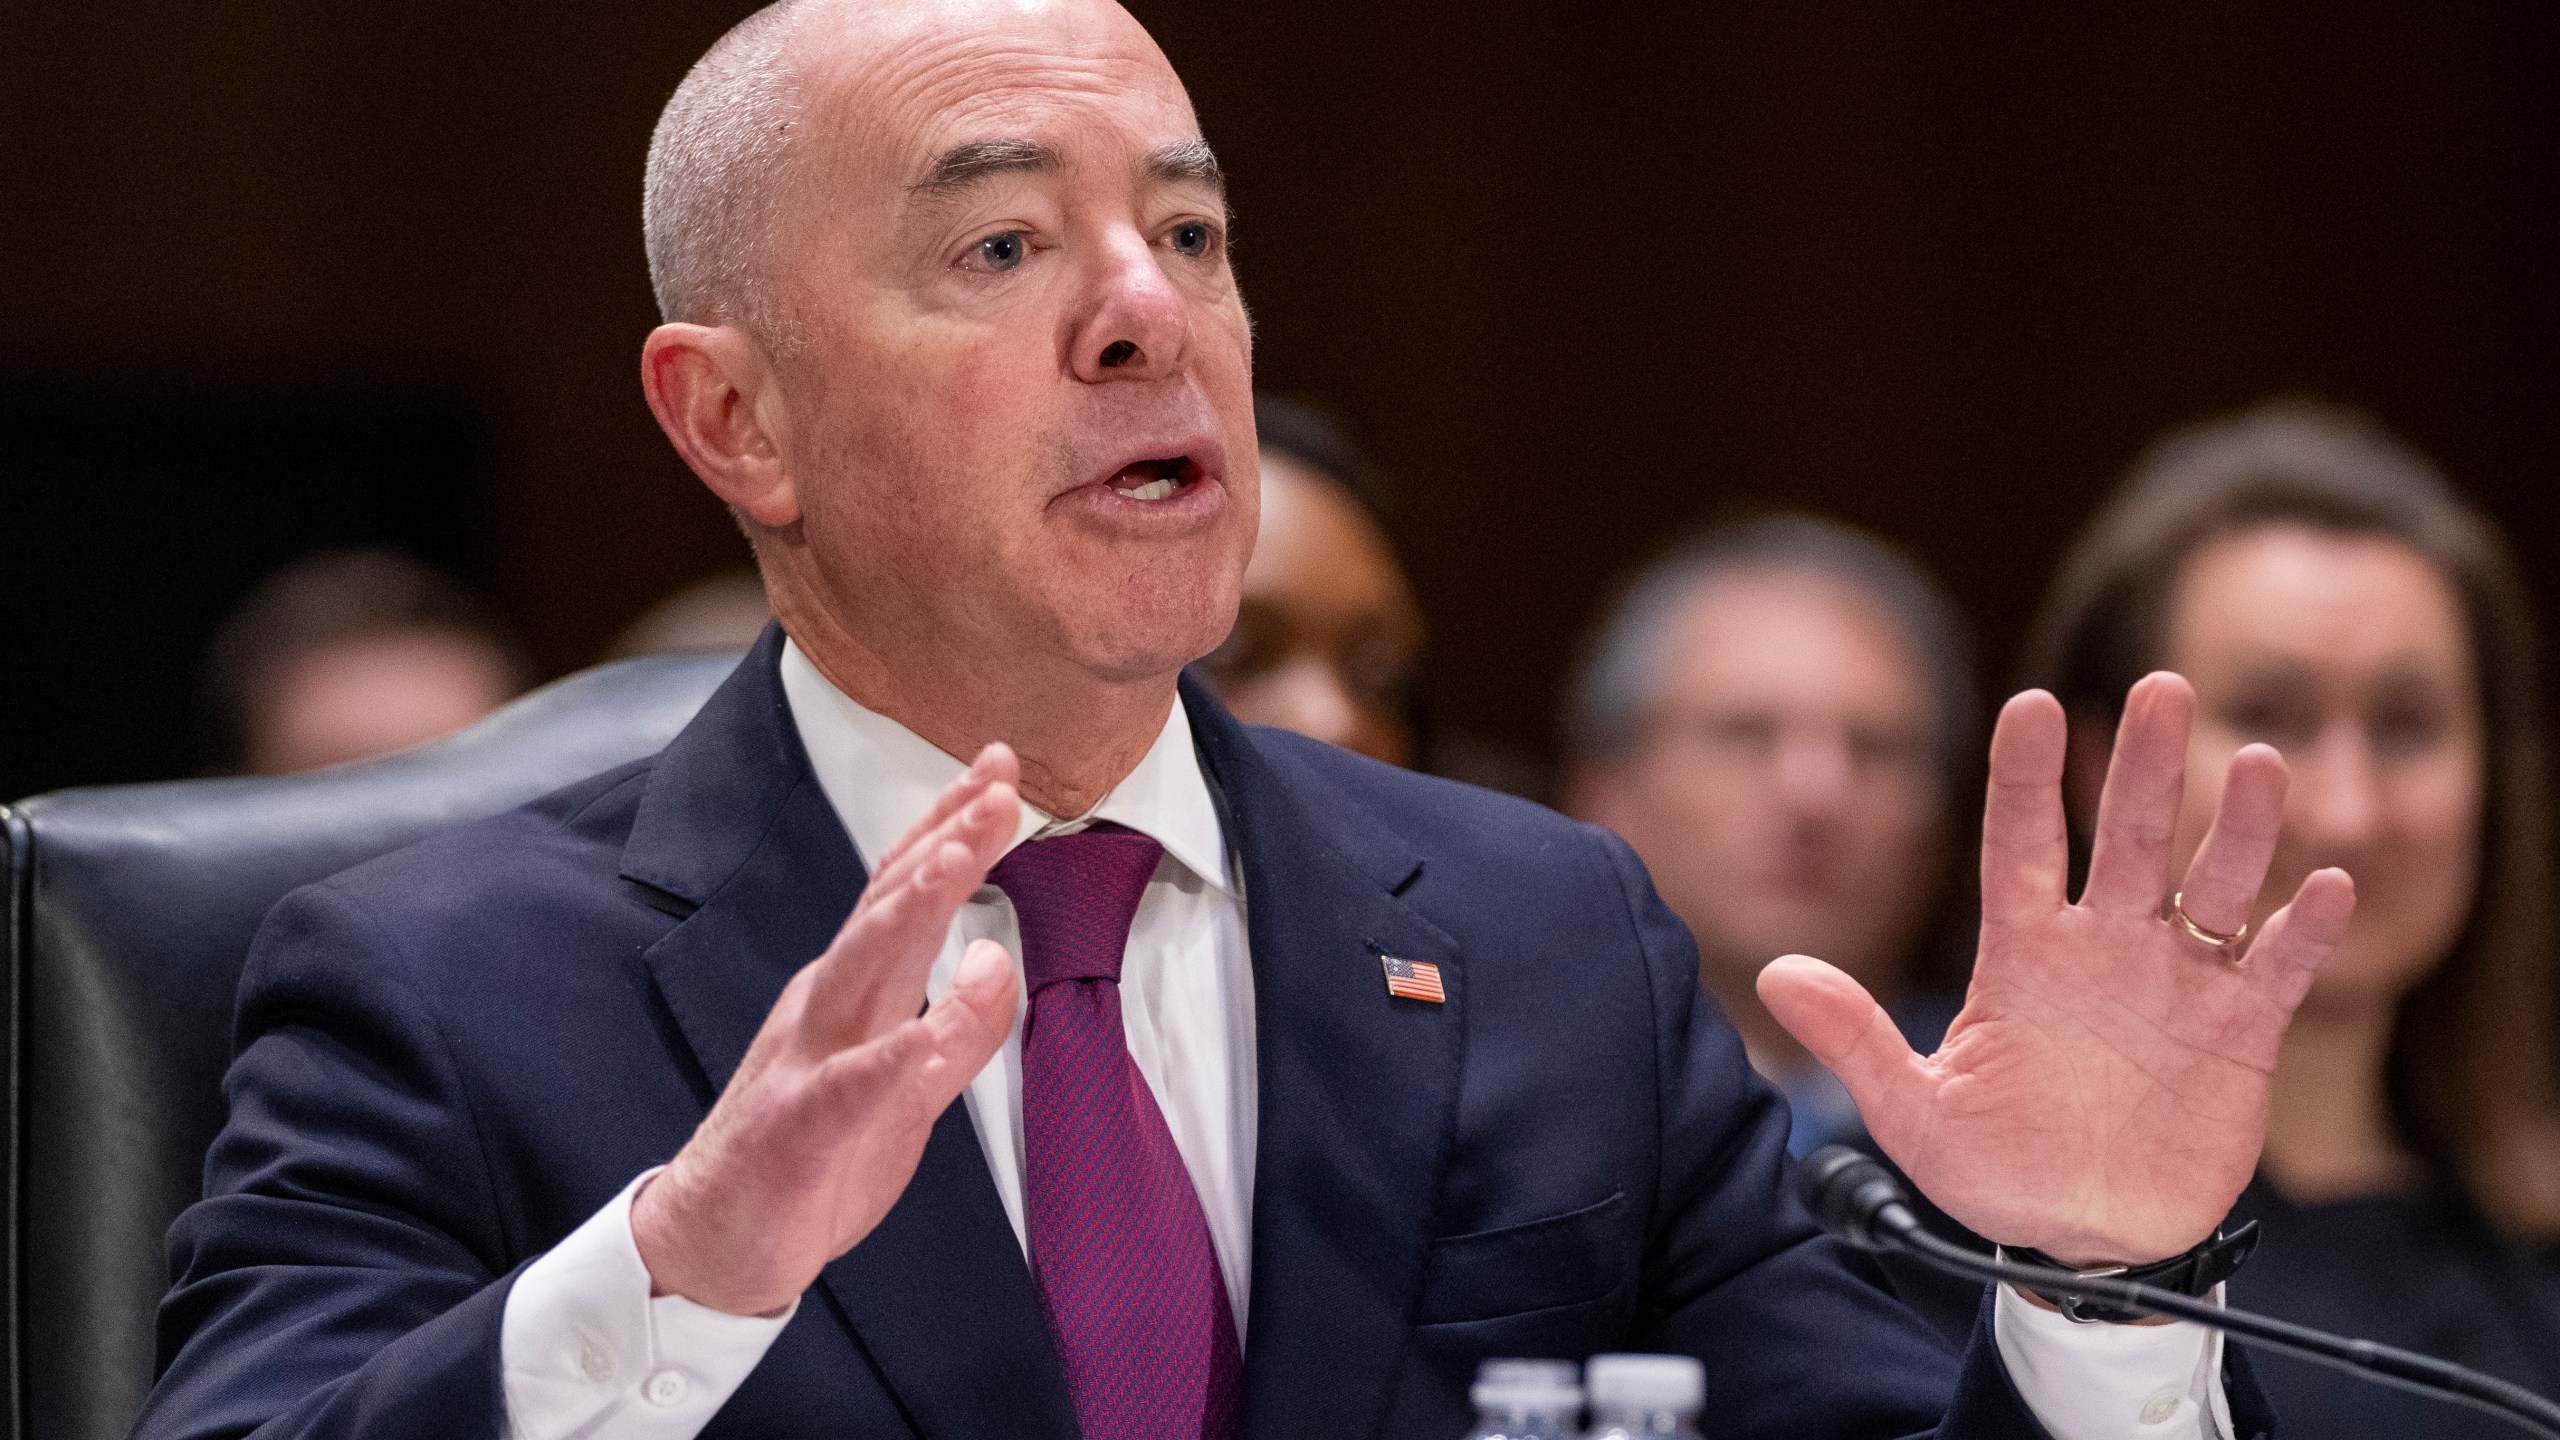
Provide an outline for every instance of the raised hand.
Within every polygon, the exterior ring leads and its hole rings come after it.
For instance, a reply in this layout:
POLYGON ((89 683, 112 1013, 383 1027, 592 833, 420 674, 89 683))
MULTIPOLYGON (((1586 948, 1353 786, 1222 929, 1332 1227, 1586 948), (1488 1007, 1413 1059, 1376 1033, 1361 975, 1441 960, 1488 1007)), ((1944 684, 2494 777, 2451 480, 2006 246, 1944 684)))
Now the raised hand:
POLYGON ((770 1012, 733 1078, 682 1151, 632 1202, 632 1232, 656 1288, 732 1314, 766 1314, 787 1306, 835 1259, 876 1227, 911 1179, 935 1121, 1003 1044, 1016 1010, 1015 967, 1000 945, 979 940, 962 957, 951 991, 925 1009, 925 983, 953 917, 999 857, 1018 826, 1017 763, 1009 748, 993 744, 880 861, 851 915, 826 951, 796 974, 770 1012))
MULTIPOLYGON (((2354 890, 2344 871, 2316 871, 2244 946, 2210 944, 2169 915, 2171 855, 2195 699, 2180 676, 2147 676, 2130 693, 2101 799, 2087 884, 2078 903, 2069 903, 2067 829, 2060 787, 2068 735, 2062 708, 2044 692, 2019 694, 2003 709, 1993 738, 1982 856, 1983 922, 1968 1000, 1934 1056, 1915 1055, 1877 1003, 1847 974, 1810 957, 1785 956, 1762 971, 1757 989, 1774 1016, 1847 1085, 1876 1143, 1950 1216, 1997 1243, 2040 1248, 2072 1264, 2140 1263, 2177 1254, 2206 1238, 2234 1204, 2258 1163, 2278 1042, 2317 970, 2346 933, 2354 890)), ((2216 818, 2178 887, 2185 917, 2209 934, 2237 933, 2250 915, 2277 842, 2286 788, 2285 764, 2273 749, 2253 744, 2234 757, 2216 818)))

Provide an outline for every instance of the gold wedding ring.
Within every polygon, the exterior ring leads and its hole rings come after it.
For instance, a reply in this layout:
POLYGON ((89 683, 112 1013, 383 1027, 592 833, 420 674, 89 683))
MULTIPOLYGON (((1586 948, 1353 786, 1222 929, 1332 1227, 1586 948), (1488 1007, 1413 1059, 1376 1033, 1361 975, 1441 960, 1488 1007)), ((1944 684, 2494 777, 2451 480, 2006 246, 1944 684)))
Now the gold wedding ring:
POLYGON ((2200 942, 2218 951, 2228 952, 2242 943, 2249 933, 2249 925, 2245 923, 2233 932, 2223 933, 2211 930, 2195 922, 2184 909, 2182 891, 2173 895, 2170 904, 2170 916, 2188 934, 2200 942))

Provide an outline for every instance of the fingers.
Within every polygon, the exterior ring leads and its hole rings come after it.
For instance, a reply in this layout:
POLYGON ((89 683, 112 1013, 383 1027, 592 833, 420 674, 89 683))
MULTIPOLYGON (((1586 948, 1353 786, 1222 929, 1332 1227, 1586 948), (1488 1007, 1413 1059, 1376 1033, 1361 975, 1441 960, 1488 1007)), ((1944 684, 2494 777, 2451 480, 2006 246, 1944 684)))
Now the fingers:
POLYGON ((1015 971, 1010 956, 995 942, 980 940, 965 951, 951 988, 919 1017, 903 1020, 863 1043, 837 1051, 822 1063, 827 1082, 840 1108, 849 1111, 887 1102, 910 1108, 902 1119, 928 1126, 992 1060, 1009 1035, 1017 1008, 1015 971))
POLYGON ((2097 818, 2088 879, 2080 903, 2087 908, 2121 914, 2156 915, 2167 894, 2167 870, 2183 793, 2185 760, 2194 707, 2193 691, 2181 676, 2156 671, 2132 687, 2117 732, 2097 818))
POLYGON ((1928 1079, 1923 1064, 1879 1005, 1855 979, 1828 964, 1804 955, 1789 955, 1769 963, 1757 977, 1757 993, 1775 1018, 1847 1087, 1871 1133, 1889 1150, 1911 1127, 1928 1098, 1928 1079))
POLYGON ((1022 811, 1011 780, 1016 768, 1010 750, 993 744, 980 757, 979 762, 943 793, 929 812, 906 832, 882 859, 828 953, 832 954, 854 943, 869 914, 919 886, 939 899, 941 891, 957 883, 960 894, 949 902, 953 909, 980 882, 1014 835, 1022 811), (948 871, 948 846, 959 845, 974 863, 964 881, 948 871))
POLYGON ((2345 939, 2355 908, 2354 883, 2345 871, 2328 867, 2307 877, 2291 901, 2271 918, 2258 939, 2248 950, 2241 970, 2264 985, 2271 999, 2288 1015, 2301 1001, 2321 968, 2345 939))
MULTIPOLYGON (((989 860, 960 839, 946 839, 914 853, 903 884, 887 887, 874 903, 863 904, 817 965, 807 1014, 822 1043, 831 1046, 857 1042, 916 1014, 923 1002, 925 982, 957 912, 986 876, 989 860)), ((997 786, 985 792, 978 803, 990 809, 1015 807, 1009 787, 997 786)))
POLYGON ((933 806, 873 865, 872 883, 897 883, 919 849, 929 840, 947 838, 954 820, 989 787, 1000 783, 1010 787, 1018 783, 1018 762, 1009 747, 994 742, 983 749, 967 771, 938 796, 933 806))
POLYGON ((977 852, 959 838, 944 838, 917 850, 900 884, 884 887, 878 903, 858 913, 840 943, 829 953, 852 952, 866 957, 857 968, 876 972, 885 954, 919 951, 929 956, 937 952, 952 917, 983 880, 986 866, 978 862, 977 852))
POLYGON ((978 940, 964 952, 950 990, 926 1011, 923 1020, 938 1055, 958 1071, 949 1099, 992 1058, 1010 1033, 1017 1010, 1017 972, 1010 955, 996 941, 978 940))
POLYGON ((1010 781, 1012 755, 1000 747, 989 747, 995 761, 957 782, 929 815, 892 849, 893 860, 874 877, 844 927, 817 964, 806 1012, 814 1040, 824 1048, 855 1043, 915 1015, 923 1002, 924 983, 954 916, 980 884, 1018 829, 1021 808, 1010 781))
POLYGON ((2180 888, 2180 906, 2195 925, 2217 934, 2236 934, 2252 914, 2282 827, 2287 780, 2286 764, 2273 748, 2256 743, 2240 749, 2232 758, 2215 820, 2188 867, 2180 888))
POLYGON ((2022 919, 2059 908, 2066 900, 2068 840, 2060 788, 2069 730, 2061 706, 2045 691, 2029 691, 2013 697, 2002 709, 1992 737, 1981 863, 1985 917, 1994 921, 2022 919))

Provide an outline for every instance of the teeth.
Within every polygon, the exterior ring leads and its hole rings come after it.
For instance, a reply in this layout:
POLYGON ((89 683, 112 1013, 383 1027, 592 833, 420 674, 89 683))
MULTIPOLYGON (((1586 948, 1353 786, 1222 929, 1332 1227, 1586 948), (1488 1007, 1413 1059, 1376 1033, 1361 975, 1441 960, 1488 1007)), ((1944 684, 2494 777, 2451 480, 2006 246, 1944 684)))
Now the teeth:
POLYGON ((1161 500, 1172 495, 1179 486, 1179 482, 1172 478, 1161 478, 1140 486, 1129 488, 1114 487, 1117 493, 1130 498, 1143 501, 1161 500))

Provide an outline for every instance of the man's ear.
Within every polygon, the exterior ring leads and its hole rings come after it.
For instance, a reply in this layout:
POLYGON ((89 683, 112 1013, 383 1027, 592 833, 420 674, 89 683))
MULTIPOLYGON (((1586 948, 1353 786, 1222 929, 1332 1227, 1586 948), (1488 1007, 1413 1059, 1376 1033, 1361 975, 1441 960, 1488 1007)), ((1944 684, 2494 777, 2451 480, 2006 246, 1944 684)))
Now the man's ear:
POLYGON ((781 419, 781 399, 773 370, 756 343, 739 327, 670 323, 656 328, 643 344, 642 383, 651 410, 683 459, 719 498, 763 529, 782 529, 800 519, 795 483, 783 461, 776 430, 781 419))

